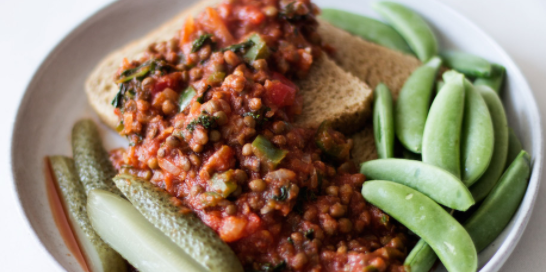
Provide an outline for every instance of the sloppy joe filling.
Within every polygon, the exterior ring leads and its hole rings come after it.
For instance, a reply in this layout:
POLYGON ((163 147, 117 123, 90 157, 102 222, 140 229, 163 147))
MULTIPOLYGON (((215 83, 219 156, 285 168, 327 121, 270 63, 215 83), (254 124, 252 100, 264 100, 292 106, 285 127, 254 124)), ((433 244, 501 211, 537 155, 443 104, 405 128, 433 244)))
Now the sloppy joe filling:
POLYGON ((350 160, 351 140, 324 123, 317 129, 297 127, 292 123, 302 111, 302 97, 292 79, 305 78, 325 46, 316 31, 318 8, 308 0, 231 0, 207 9, 198 16, 188 18, 178 34, 170 40, 150 45, 140 58, 123 61, 115 77, 120 90, 113 102, 119 119, 118 132, 130 141, 130 148, 112 151, 111 158, 118 170, 144 178, 178 198, 229 244, 248 271, 404 271, 402 264, 411 242, 406 229, 361 197, 360 190, 365 178, 350 160))

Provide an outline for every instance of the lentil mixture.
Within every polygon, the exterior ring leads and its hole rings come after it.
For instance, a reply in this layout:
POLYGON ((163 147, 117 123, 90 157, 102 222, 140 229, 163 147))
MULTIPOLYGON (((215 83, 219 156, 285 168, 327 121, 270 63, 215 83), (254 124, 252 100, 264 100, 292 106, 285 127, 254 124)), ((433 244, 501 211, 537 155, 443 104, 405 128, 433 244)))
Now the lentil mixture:
POLYGON ((324 122, 319 129, 307 129, 294 126, 293 121, 302 110, 302 99, 292 79, 305 77, 313 63, 326 47, 316 31, 318 8, 308 0, 230 0, 214 8, 208 8, 196 18, 188 18, 178 35, 170 40, 150 45, 141 58, 129 61, 125 58, 114 79, 121 89, 113 102, 120 121, 117 131, 130 140, 130 148, 111 151, 111 158, 118 171, 143 177, 177 197, 230 245, 247 271, 405 271, 402 264, 414 239, 407 234, 407 230, 373 205, 366 203, 359 191, 366 177, 358 173, 350 158, 351 141, 324 122))

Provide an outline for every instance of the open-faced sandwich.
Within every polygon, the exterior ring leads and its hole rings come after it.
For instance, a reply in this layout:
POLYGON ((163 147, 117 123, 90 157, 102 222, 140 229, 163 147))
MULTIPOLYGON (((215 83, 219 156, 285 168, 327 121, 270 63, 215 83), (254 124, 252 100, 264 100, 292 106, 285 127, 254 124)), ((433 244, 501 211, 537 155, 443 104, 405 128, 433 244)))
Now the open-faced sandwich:
MULTIPOLYGON (((487 87, 480 89, 455 70, 445 73, 438 95, 433 91, 442 60, 437 56, 437 43, 429 28, 413 11, 394 3, 381 3, 376 7, 395 27, 338 10, 326 10, 322 19, 319 8, 308 0, 202 0, 148 35, 106 56, 88 77, 85 88, 89 101, 103 122, 129 140, 129 147, 105 153, 93 122, 86 120, 77 123, 73 132, 74 160, 52 156, 51 163, 84 255, 91 271, 124 271, 126 258, 133 268, 143 271, 390 271, 428 271, 438 257, 450 271, 476 271, 478 251, 486 247, 511 218, 501 219, 500 230, 491 231, 493 238, 481 239, 484 213, 494 213, 499 196, 486 199, 466 226, 461 225, 449 211, 465 211, 490 193, 503 194, 496 186, 508 157, 508 131, 501 128, 507 121, 496 93, 487 87), (380 37, 366 36, 367 29, 379 29, 380 37), (418 160, 394 159, 401 154, 414 158, 418 160), (333 25, 347 28, 352 34, 333 25), (408 23, 409 28, 396 27, 408 23)), ((498 89, 500 74, 476 57, 454 53, 443 56, 449 66, 498 89)), ((529 169, 525 153, 508 159, 515 164, 506 171, 519 171, 521 179, 529 169)), ((515 211, 520 202, 516 198, 510 208, 515 211)))

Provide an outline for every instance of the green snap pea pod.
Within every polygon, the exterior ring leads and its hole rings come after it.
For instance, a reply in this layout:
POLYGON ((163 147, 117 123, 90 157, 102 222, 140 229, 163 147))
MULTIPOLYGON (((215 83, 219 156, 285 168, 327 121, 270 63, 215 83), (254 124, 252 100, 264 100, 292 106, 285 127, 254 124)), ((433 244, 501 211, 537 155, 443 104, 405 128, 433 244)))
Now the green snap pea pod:
POLYGON ((438 256, 449 272, 471 272, 477 270, 477 253, 471 238, 463 227, 446 211, 438 204, 423 194, 409 187, 394 182, 374 180, 376 181, 366 181, 362 188, 362 194, 366 200, 391 216, 422 238, 434 251, 438 256))
POLYGON ((444 74, 445 85, 433 101, 425 126, 423 140, 423 149, 422 156, 423 162, 437 166, 450 172, 460 179, 460 145, 461 131, 463 119, 465 97, 464 82, 464 76, 455 72, 453 72, 447 76, 444 74))
POLYGON ((525 194, 530 173, 530 157, 525 151, 521 151, 502 176, 499 181, 475 213, 466 221, 464 225, 473 240, 478 252, 482 250, 486 247, 499 235, 509 222, 517 210, 525 194))
POLYGON ((429 245, 421 238, 406 258, 404 262, 404 265, 408 271, 413 272, 429 272, 432 267, 437 260, 437 256, 429 245))
POLYGON ((493 124, 495 138, 494 143, 494 149, 491 161, 487 169, 484 173, 470 188, 476 202, 483 200, 495 185, 498 181, 503 172, 507 157, 508 149, 508 127, 506 115, 501 101, 495 91, 486 86, 481 85, 475 87, 480 93, 484 99, 489 109, 493 124))
POLYGON ((194 214, 181 212, 181 207, 174 202, 172 196, 162 189, 155 186, 146 180, 129 175, 120 174, 114 177, 114 181, 116 185, 143 216, 166 235, 196 261, 207 269, 212 272, 220 271, 224 272, 242 272, 243 269, 237 257, 226 243, 224 243, 216 233, 206 225, 194 214))
POLYGON ((420 15, 408 8, 400 4, 392 2, 375 2, 372 7, 386 19, 400 34, 406 41, 410 47, 421 61, 425 62, 437 54, 438 50, 438 42, 431 28, 420 15))
POLYGON ((518 138, 513 129, 509 127, 508 129, 509 133, 509 140, 507 158, 506 163, 506 167, 504 168, 508 168, 509 166, 515 159, 523 149, 522 145, 518 138))
POLYGON ((376 160, 368 161, 361 164, 360 172, 370 179, 381 180, 387 180, 405 185, 418 191, 429 197, 438 203, 450 208, 462 211, 466 211, 471 206, 475 204, 472 195, 462 181, 449 172, 441 168, 428 164, 422 162, 402 159, 378 159, 376 160))
POLYGON ((377 20, 364 16, 341 10, 329 8, 321 9, 321 13, 320 17, 334 25, 351 33, 371 42, 399 51, 409 54, 414 54, 402 36, 394 29, 390 26, 377 20))
POLYGON ((429 110, 432 93, 437 72, 441 64, 441 58, 435 57, 428 62, 414 71, 406 81, 402 88, 395 107, 395 122, 396 134, 399 140, 405 148, 414 153, 421 153, 424 128, 429 110))
POLYGON ((374 94, 374 98, 373 119, 375 143, 379 158, 390 158, 394 157, 394 132, 393 105, 391 92, 385 84, 381 83, 377 85, 374 94))
POLYGON ((86 203, 87 205, 87 197, 78 176, 72 159, 62 156, 51 156, 49 159, 52 171, 55 177, 56 185, 65 213, 84 256, 85 260, 91 271, 95 272, 102 271, 127 271, 127 265, 121 256, 100 238, 93 228, 87 214, 86 203))
MULTIPOLYGON (((190 257, 185 251, 170 240, 166 235, 156 228, 140 214, 138 210, 127 200, 115 194, 100 189, 96 189, 89 192, 87 208, 90 220, 96 232, 134 266, 139 272, 176 272, 180 271, 191 272, 211 272, 190 257)), ((112 269, 107 271, 113 272, 118 270, 112 269)))
POLYGON ((477 78, 474 82, 475 85, 485 85, 490 87, 499 94, 501 89, 505 78, 506 70, 504 66, 497 64, 491 64, 492 69, 491 74, 489 77, 483 77, 477 78))
POLYGON ((121 195, 121 193, 112 181, 112 178, 116 175, 116 171, 109 159, 108 152, 104 149, 96 124, 91 120, 85 119, 77 122, 74 126, 72 132, 72 146, 74 159, 77 172, 87 194, 94 189, 100 189, 121 195))
POLYGON ((494 149, 494 132, 492 120, 486 103, 480 94, 468 80, 465 80, 465 104, 464 115, 461 138, 461 154, 462 180, 467 186, 471 186, 488 168, 494 149))
POLYGON ((480 57, 467 53, 455 51, 445 51, 441 55, 447 66, 464 74, 471 77, 486 77, 491 75, 492 68, 490 63, 486 60, 480 57))

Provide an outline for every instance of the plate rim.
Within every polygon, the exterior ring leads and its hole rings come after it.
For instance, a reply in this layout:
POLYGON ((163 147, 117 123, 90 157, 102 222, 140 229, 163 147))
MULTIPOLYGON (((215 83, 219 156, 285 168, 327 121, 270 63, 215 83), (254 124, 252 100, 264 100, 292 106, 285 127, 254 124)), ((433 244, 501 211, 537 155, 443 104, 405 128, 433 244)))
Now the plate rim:
MULTIPOLYGON (((520 91, 526 101, 532 101, 528 105, 532 124, 538 124, 531 134, 530 141, 537 146, 534 155, 533 166, 526 193, 517 212, 524 211, 520 216, 511 218, 513 228, 507 234, 504 241, 483 267, 480 271, 485 272, 498 271, 505 263, 519 242, 528 224, 536 202, 541 182, 544 150, 543 139, 543 128, 536 98, 525 76, 512 58, 496 40, 471 20, 453 8, 443 2, 426 0, 433 3, 466 24, 479 34, 484 37, 506 62, 504 67, 510 67, 511 77, 520 79, 518 85, 523 87, 520 91), (531 188, 533 193, 529 195, 531 188)), ((11 172, 10 175, 12 188, 10 188, 11 193, 15 194, 17 214, 21 217, 26 231, 45 253, 51 263, 58 269, 63 270, 64 268, 54 256, 47 249, 35 231, 22 204, 15 167, 12 159, 17 155, 14 146, 16 132, 21 125, 22 107, 28 104, 31 96, 28 90, 37 83, 36 81, 39 76, 49 64, 76 35, 84 30, 101 18, 106 11, 120 5, 126 5, 129 0, 118 0, 107 4, 86 16, 82 21, 63 36, 37 67, 24 89, 23 95, 18 105, 16 115, 11 127, 9 142, 11 144, 8 161, 11 172)))

